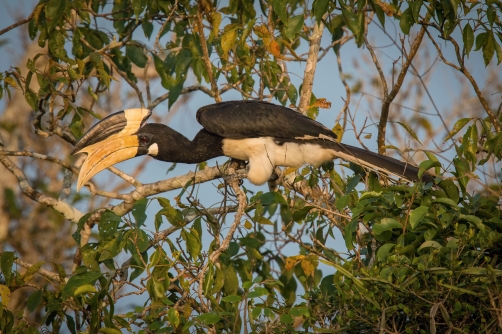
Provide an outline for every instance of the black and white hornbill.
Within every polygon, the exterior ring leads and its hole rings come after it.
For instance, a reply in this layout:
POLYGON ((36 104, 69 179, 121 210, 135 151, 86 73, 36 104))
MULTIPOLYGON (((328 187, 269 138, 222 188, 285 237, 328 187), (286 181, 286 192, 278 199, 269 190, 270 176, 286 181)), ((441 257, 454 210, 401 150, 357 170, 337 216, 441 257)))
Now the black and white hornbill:
MULTIPOLYGON (((418 168, 407 163, 345 144, 338 143, 336 134, 318 122, 288 108, 260 101, 230 101, 206 106, 199 109, 196 118, 203 127, 192 141, 164 124, 145 124, 152 111, 144 109, 130 109, 113 114, 105 118, 92 127, 77 143, 72 153, 88 153, 87 159, 82 166, 78 179, 77 189, 81 188, 90 178, 102 170, 114 164, 140 155, 149 155, 158 160, 183 163, 199 163, 218 156, 225 156, 249 162, 248 178, 253 184, 260 185, 269 180, 275 166, 299 167, 305 164, 316 165, 337 158, 352 162, 372 170, 394 175, 412 181, 418 180, 418 168)), ((432 176, 425 174, 423 179, 431 182, 432 176)))

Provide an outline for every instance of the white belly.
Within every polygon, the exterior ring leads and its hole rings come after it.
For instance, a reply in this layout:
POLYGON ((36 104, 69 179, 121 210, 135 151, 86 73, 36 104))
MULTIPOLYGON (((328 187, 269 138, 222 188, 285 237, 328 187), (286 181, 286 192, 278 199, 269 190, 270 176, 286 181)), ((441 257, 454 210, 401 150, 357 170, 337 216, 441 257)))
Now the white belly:
POLYGON ((248 179, 254 184, 258 185, 267 182, 270 177, 275 166, 295 167, 299 167, 305 164, 314 165, 318 165, 334 158, 334 151, 325 149, 316 144, 300 143, 285 143, 281 145, 276 144, 272 137, 260 137, 262 138, 239 139, 223 139, 223 151, 226 156, 241 160, 249 161, 249 166, 248 179))

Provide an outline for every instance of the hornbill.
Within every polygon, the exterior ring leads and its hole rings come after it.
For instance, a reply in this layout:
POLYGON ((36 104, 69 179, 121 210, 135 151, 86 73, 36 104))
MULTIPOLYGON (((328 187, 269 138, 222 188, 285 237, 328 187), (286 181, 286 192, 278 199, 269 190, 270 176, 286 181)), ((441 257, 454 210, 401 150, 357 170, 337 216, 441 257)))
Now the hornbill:
MULTIPOLYGON (((197 120, 203 127, 191 141, 178 132, 165 125, 155 123, 145 124, 152 111, 145 109, 130 109, 115 113, 105 118, 92 127, 77 143, 72 154, 87 153, 87 158, 82 166, 78 179, 77 189, 81 188, 90 178, 102 170, 119 162, 141 155, 149 155, 158 160, 181 163, 199 163, 215 157, 224 156, 249 162, 248 180, 252 183, 258 185, 265 183, 271 176, 275 166, 299 167, 305 164, 316 165, 337 158, 360 165, 371 170, 394 175, 410 181, 417 181, 419 169, 404 162, 355 147, 337 142, 336 134, 318 122, 288 108, 282 106, 260 101, 230 101, 205 106, 199 109, 196 116, 197 120)), ((423 179, 432 182, 432 175, 424 174, 423 179)))

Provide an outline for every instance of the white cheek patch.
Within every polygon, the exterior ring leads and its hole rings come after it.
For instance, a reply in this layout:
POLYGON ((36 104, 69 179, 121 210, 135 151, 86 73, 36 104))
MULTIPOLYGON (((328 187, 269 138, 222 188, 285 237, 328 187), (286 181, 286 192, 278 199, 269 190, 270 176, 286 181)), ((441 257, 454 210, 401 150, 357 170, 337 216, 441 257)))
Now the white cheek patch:
POLYGON ((149 145, 148 151, 148 155, 152 156, 156 156, 158 153, 158 147, 157 143, 155 143, 150 146, 149 145))

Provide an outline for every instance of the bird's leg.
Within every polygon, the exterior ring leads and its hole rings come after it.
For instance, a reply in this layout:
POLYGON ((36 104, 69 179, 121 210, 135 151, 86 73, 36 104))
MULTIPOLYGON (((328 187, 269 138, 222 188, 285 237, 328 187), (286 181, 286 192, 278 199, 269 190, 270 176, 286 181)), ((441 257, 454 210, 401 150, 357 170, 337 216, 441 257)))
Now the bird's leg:
POLYGON ((227 184, 235 180, 239 183, 239 186, 241 186, 243 182, 243 177, 244 179, 247 175, 246 171, 243 174, 242 170, 246 168, 247 163, 241 160, 233 159, 232 158, 228 166, 227 171, 228 172, 223 178, 227 184))
POLYGON ((272 192, 276 192, 278 189, 278 184, 280 179, 282 175, 282 171, 279 167, 275 167, 271 176, 268 182, 269 191, 272 192))

